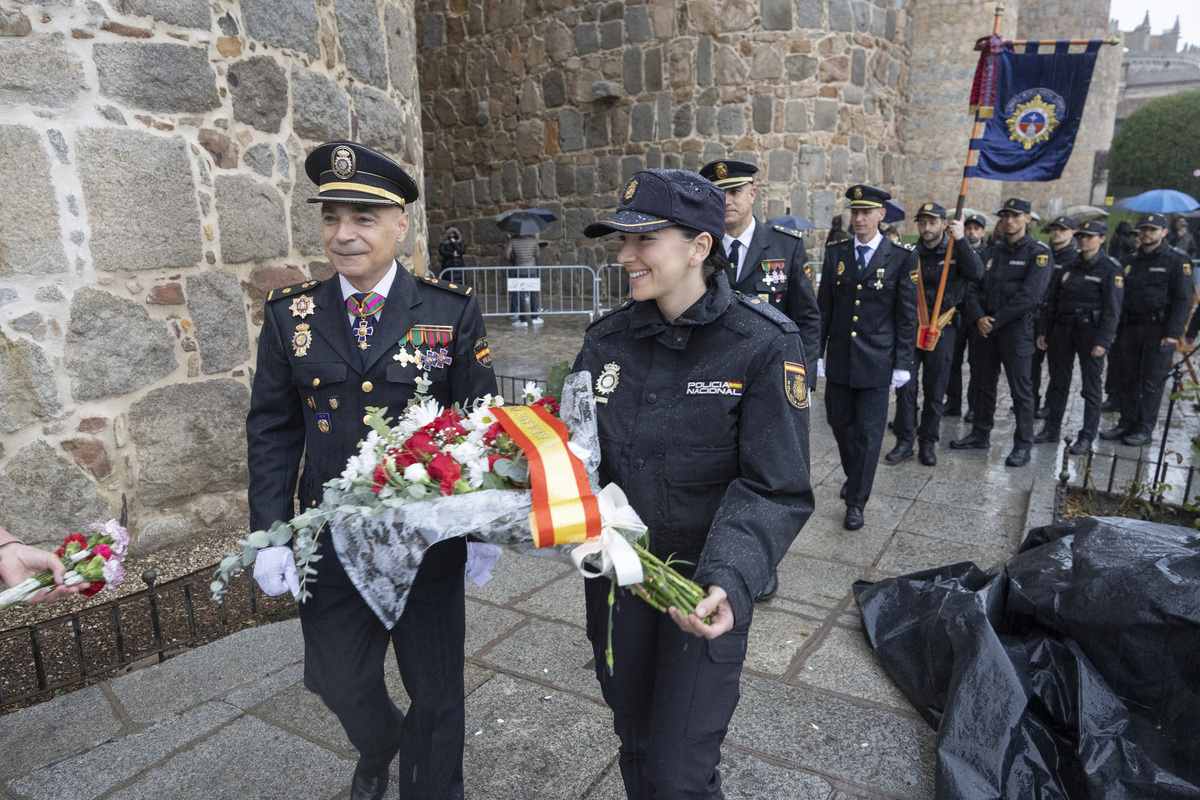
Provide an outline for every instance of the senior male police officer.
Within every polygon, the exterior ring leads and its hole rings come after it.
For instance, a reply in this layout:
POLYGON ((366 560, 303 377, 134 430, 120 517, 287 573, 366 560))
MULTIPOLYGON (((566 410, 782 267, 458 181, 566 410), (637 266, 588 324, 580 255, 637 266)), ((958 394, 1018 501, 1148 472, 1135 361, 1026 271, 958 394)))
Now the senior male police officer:
POLYGON ((728 278, 731 288, 751 297, 756 296, 780 310, 799 326, 806 366, 814 359, 820 332, 820 315, 811 278, 805 267, 807 259, 806 249, 800 232, 783 226, 766 226, 753 216, 753 204, 757 191, 755 184, 756 165, 736 160, 721 160, 704 164, 699 173, 726 193, 725 233, 721 245, 729 260, 728 278))
MULTIPOLYGON (((960 332, 955 324, 947 324, 942 330, 932 351, 916 348, 912 378, 897 390, 896 414, 893 428, 897 444, 884 458, 891 463, 912 458, 914 438, 918 445, 920 463, 927 466, 936 466, 936 443, 940 438, 940 423, 943 413, 943 401, 949 380, 951 361, 960 332), (917 384, 919 371, 922 376, 923 401, 918 425, 917 384)), ((944 267, 948 270, 938 317, 954 315, 966 292, 968 284, 983 278, 983 264, 965 235, 963 221, 957 220, 947 221, 945 207, 933 202, 921 205, 916 217, 920 240, 916 248, 921 272, 919 290, 923 288, 926 314, 932 316, 944 267), (947 268, 945 261, 946 250, 953 245, 953 252, 947 268)))
POLYGON ((972 384, 978 379, 981 386, 972 430, 968 436, 951 442, 951 449, 985 449, 989 447, 997 399, 997 388, 1001 366, 1006 372, 1017 417, 1013 449, 1004 463, 1014 468, 1029 463, 1034 433, 1033 400, 1031 382, 1031 358, 1035 346, 1032 317, 1049 280, 1052 269, 1052 260, 1049 248, 1029 235, 1028 228, 1032 215, 1029 201, 1010 197, 998 213, 997 240, 984 252, 985 276, 979 285, 971 287, 964 302, 967 320, 976 326, 979 336, 972 344, 978 353, 972 352, 972 384))
POLYGON ((863 510, 870 494, 886 422, 889 390, 909 382, 917 329, 916 287, 918 263, 911 246, 897 245, 885 239, 878 227, 885 213, 884 202, 892 196, 875 186, 855 185, 848 190, 854 238, 826 248, 818 301, 821 313, 821 336, 818 353, 818 376, 827 378, 824 396, 827 418, 836 440, 846 481, 842 495, 846 505, 844 528, 855 531, 864 525, 863 510))
MULTIPOLYGON (((393 159, 357 143, 336 140, 317 147, 306 160, 306 172, 320 191, 309 203, 320 203, 324 247, 337 276, 272 291, 266 299, 248 425, 250 528, 262 529, 293 516, 299 464, 305 458, 298 494, 303 508, 317 505, 325 482, 339 475, 369 429, 363 416, 367 406, 386 407, 399 414, 415 393, 418 377, 427 376, 430 396, 446 406, 496 392, 482 317, 470 290, 428 277, 417 279, 395 261, 395 249, 410 229, 406 207, 419 197, 415 183, 393 159)), ((425 554, 401 618, 390 631, 379 621, 353 585, 327 535, 321 538, 313 597, 299 607, 305 644, 305 683, 335 713, 360 756, 352 781, 352 799, 383 798, 391 760, 399 753, 400 797, 418 800, 462 798, 465 541, 460 537, 432 546, 425 554), (390 640, 411 705, 403 714, 387 694, 382 663, 390 640)), ((289 547, 261 551, 254 574, 268 595, 296 589, 295 566, 289 547)))

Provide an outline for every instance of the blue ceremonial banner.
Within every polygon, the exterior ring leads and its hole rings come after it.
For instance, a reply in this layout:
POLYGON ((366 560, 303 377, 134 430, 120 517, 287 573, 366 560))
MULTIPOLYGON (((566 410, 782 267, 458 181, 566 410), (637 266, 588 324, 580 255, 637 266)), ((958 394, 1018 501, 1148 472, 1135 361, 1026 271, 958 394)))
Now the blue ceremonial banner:
MULTIPOLYGON (((978 106, 979 119, 985 121, 982 137, 971 141, 971 149, 978 152, 975 164, 966 168, 964 174, 970 177, 1009 181, 1051 181, 1059 178, 1071 153, 1082 115, 1101 40, 1091 40, 1083 53, 1070 53, 1068 41, 1028 42, 1020 53, 1013 51, 1011 45, 996 48, 988 62, 986 77, 977 75, 976 86, 981 95, 972 97, 972 104, 978 106), (1040 45, 1052 48, 1052 52, 1038 53, 1040 45)), ((982 59, 980 69, 985 69, 982 59)))

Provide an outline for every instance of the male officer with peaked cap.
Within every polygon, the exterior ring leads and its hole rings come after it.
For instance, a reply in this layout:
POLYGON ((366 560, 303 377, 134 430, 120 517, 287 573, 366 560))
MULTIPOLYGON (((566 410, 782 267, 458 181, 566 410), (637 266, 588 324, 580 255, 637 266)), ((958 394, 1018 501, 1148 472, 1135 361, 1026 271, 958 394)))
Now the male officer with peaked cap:
POLYGON ((810 274, 806 270, 806 249, 800 232, 783 226, 766 226, 753 216, 753 204, 757 191, 755 184, 756 165, 734 160, 718 160, 704 165, 698 172, 726 193, 725 233, 721 245, 729 260, 728 278, 732 289, 768 302, 794 321, 800 329, 806 365, 810 365, 815 358, 820 332, 820 316, 810 274))
POLYGON ((1030 201, 1020 198, 1009 198, 998 213, 997 240, 984 251, 985 274, 982 281, 969 289, 965 303, 967 321, 975 325, 979 334, 971 345, 980 352, 971 354, 972 384, 978 379, 981 385, 972 430, 968 436, 951 442, 951 449, 989 449, 997 399, 997 389, 1001 365, 1007 375, 1016 414, 1014 445, 1005 463, 1014 468, 1029 463, 1034 434, 1031 360, 1034 348, 1033 315, 1050 279, 1052 260, 1049 247, 1030 236, 1027 230, 1032 217, 1030 201))
POLYGON ((842 495, 847 507, 843 524, 847 530, 857 530, 864 525, 863 510, 871 491, 887 418, 889 387, 898 388, 910 380, 917 327, 917 256, 911 246, 899 246, 887 240, 878 229, 890 194, 875 186, 859 185, 848 188, 853 238, 826 248, 818 301, 821 313, 821 333, 816 373, 827 380, 824 394, 827 418, 834 434, 846 479, 842 495))
MULTIPOLYGON (((1050 222, 1044 229, 1049 232, 1051 252, 1053 263, 1051 276, 1035 315, 1034 322, 1036 330, 1043 330, 1050 326, 1046 316, 1049 312, 1050 292, 1066 272, 1079 264, 1079 251, 1075 237, 1079 224, 1072 216, 1060 215, 1050 222)), ((1047 357, 1046 350, 1038 345, 1031 360, 1031 384, 1033 392, 1035 419, 1046 419, 1049 413, 1048 402, 1043 404, 1043 398, 1048 398, 1048 391, 1044 397, 1041 390, 1042 368, 1047 357)))
POLYGON ((1124 292, 1121 319, 1110 370, 1118 370, 1118 397, 1120 416, 1116 427, 1099 433, 1103 440, 1121 439, 1125 445, 1140 446, 1150 443, 1168 374, 1179 338, 1183 335, 1193 296, 1192 258, 1165 242, 1168 222, 1163 214, 1149 213, 1140 217, 1137 227, 1140 246, 1124 259, 1124 292))
MULTIPOLYGON (((940 424, 943 414, 943 402, 950 375, 951 361, 960 332, 954 323, 942 326, 933 349, 915 349, 912 378, 897 390, 896 414, 893 427, 897 444, 884 458, 889 462, 897 463, 913 456, 914 438, 918 445, 920 463, 927 466, 936 466, 936 442, 940 440, 940 424), (923 398, 918 426, 917 372, 921 374, 923 398)), ((916 251, 921 269, 917 301, 920 309, 923 289, 925 313, 931 324, 943 270, 947 271, 938 317, 949 320, 965 296, 968 285, 982 278, 983 264, 965 235, 964 226, 960 220, 947 221, 945 208, 934 201, 922 204, 916 215, 920 238, 916 251), (946 248, 953 248, 948 266, 946 262, 946 248)))
MULTIPOLYGON (((408 272, 395 261, 395 248, 409 232, 407 205, 419 198, 416 184, 394 160, 354 141, 333 141, 315 148, 306 160, 306 172, 320 191, 309 203, 320 203, 324 247, 337 276, 272 291, 266 299, 248 427, 250 528, 267 529, 274 521, 292 519, 298 484, 301 507, 317 506, 326 481, 339 475, 369 430, 363 418, 367 406, 385 407, 398 415, 415 395, 418 377, 427 376, 430 396, 446 406, 496 392, 482 317, 470 289, 408 272)), ((419 800, 462 799, 465 539, 457 538, 434 545, 425 554, 401 618, 390 631, 380 622, 352 584, 327 535, 321 537, 313 597, 299 607, 305 646, 305 683, 335 713, 360 756, 352 781, 353 800, 384 797, 391 760, 399 753, 400 798, 419 800), (405 714, 388 697, 382 664, 390 641, 411 703, 405 714)), ((284 547, 260 551, 254 575, 269 595, 297 589, 293 553, 284 547)))

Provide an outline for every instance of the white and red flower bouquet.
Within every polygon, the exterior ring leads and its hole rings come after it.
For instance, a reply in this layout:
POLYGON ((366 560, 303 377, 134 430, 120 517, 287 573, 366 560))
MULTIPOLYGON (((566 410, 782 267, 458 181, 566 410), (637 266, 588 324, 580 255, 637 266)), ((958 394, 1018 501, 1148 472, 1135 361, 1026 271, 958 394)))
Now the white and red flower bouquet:
POLYGON ((554 368, 545 397, 532 382, 524 387, 524 405, 506 405, 502 396, 485 396, 468 408, 443 408, 432 398, 418 396, 393 425, 383 409, 367 409, 371 430, 339 477, 326 483, 321 505, 241 540, 242 553, 228 555, 220 564, 211 587, 216 601, 221 599, 232 577, 253 563, 259 550, 291 543, 297 558, 300 602, 311 596, 306 582, 317 574, 317 537, 328 527, 335 550, 350 579, 382 622, 391 628, 402 614, 409 588, 427 548, 442 540, 470 534, 496 544, 577 545, 568 555, 584 575, 611 574, 620 585, 640 584, 636 591, 660 610, 673 604, 687 615, 704 596, 704 592, 644 549, 645 527, 616 485, 594 494, 599 453, 589 375, 567 375, 566 364, 554 368))
MULTIPOLYGON (((86 583, 90 585, 79 593, 89 598, 106 587, 115 588, 124 580, 124 560, 127 554, 130 537, 125 528, 113 518, 105 523, 93 523, 89 527, 92 532, 89 537, 78 533, 69 534, 55 553, 67 568, 63 583, 64 587, 86 583)), ((28 578, 23 582, 0 593, 0 612, 27 600, 39 591, 56 586, 51 570, 45 570, 28 578)))

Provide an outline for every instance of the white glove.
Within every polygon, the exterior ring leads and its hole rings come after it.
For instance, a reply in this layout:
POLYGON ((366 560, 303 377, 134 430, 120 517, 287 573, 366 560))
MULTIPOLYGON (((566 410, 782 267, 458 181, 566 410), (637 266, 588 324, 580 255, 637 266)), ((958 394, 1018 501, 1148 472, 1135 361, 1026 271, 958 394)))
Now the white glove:
POLYGON ((494 577, 491 573, 503 552, 502 548, 494 544, 479 542, 467 542, 468 551, 467 562, 465 568, 465 578, 482 587, 494 577))
POLYGON ((818 358, 817 363, 817 378, 825 378, 825 363, 823 358, 818 358))
POLYGON ((907 370, 893 370, 892 373, 891 384, 891 388, 897 389, 909 382, 912 374, 907 370))
POLYGON ((300 592, 298 576, 292 548, 284 546, 263 548, 256 555, 253 577, 266 595, 279 596, 289 589, 295 598, 300 592))

